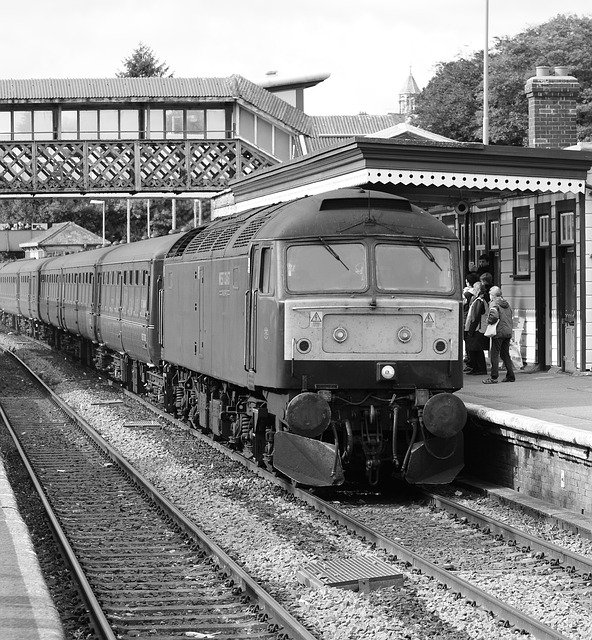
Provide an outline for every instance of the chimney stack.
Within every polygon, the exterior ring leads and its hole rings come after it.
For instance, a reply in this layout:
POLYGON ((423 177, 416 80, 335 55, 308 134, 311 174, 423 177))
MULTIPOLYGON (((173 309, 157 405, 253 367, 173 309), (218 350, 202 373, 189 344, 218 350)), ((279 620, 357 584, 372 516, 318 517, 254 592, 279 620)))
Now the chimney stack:
POLYGON ((557 67, 536 66, 536 75, 527 80, 525 90, 528 100, 528 146, 542 148, 564 148, 577 143, 576 119, 576 99, 580 89, 580 85, 576 78, 570 75, 568 67, 557 67))

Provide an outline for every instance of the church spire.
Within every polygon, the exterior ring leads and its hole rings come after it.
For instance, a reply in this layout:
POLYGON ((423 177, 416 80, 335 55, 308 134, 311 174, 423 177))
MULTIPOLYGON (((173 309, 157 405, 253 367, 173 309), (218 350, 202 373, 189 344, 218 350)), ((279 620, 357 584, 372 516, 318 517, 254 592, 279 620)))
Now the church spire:
POLYGON ((415 110, 415 102, 417 95, 421 92, 412 74, 411 65, 409 68, 409 74, 407 79, 399 93, 399 113, 409 115, 415 110))

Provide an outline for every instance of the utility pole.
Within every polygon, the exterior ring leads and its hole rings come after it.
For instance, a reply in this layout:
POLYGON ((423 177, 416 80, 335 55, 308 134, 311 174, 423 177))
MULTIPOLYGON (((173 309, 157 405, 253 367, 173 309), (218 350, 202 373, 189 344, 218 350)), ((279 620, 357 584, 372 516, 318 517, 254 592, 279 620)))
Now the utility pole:
POLYGON ((131 243, 131 201, 128 197, 126 204, 127 204, 127 209, 126 230, 126 237, 127 243, 131 243))
POLYGON ((483 64, 483 145, 489 145, 489 123, 488 104, 489 100, 488 95, 489 90, 488 65, 488 44, 489 38, 488 34, 489 30, 489 0, 485 0, 485 38, 483 64))

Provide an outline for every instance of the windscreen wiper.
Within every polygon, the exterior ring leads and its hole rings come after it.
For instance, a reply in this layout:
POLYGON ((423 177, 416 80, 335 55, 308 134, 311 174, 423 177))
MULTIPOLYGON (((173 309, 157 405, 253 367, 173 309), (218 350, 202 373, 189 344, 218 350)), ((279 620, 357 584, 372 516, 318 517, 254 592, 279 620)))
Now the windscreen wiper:
POLYGON ((441 271, 443 271, 441 267, 436 260, 434 256, 428 248, 420 237, 417 237, 417 241, 421 250, 432 263, 441 271))
POLYGON ((322 237, 318 237, 318 239, 331 255, 343 265, 349 272, 349 268, 343 261, 339 256, 331 247, 322 237))

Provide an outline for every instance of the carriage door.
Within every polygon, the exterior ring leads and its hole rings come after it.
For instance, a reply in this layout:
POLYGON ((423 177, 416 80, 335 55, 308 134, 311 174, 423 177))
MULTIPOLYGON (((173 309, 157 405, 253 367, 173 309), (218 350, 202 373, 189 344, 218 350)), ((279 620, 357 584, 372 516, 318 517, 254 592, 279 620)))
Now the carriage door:
POLYGON ((245 369, 250 372, 255 372, 256 368, 257 331, 257 322, 258 291, 260 263, 260 248, 257 246, 252 246, 250 251, 249 260, 249 285, 246 294, 246 311, 245 315, 246 321, 245 332, 245 369))
POLYGON ((550 219, 551 207, 550 203, 535 204, 536 234, 535 273, 535 305, 536 327, 536 362, 541 370, 546 370, 552 364, 551 345, 551 329, 552 325, 551 318, 552 300, 551 287, 552 277, 550 238, 550 219))
POLYGON ((569 372, 575 371, 575 357, 576 353, 575 330, 576 306, 576 272, 574 220, 575 216, 573 209, 569 211, 561 210, 559 205, 567 203, 557 203, 558 217, 558 237, 559 245, 557 254, 558 260, 558 309, 559 331, 559 353, 562 370, 569 372))

